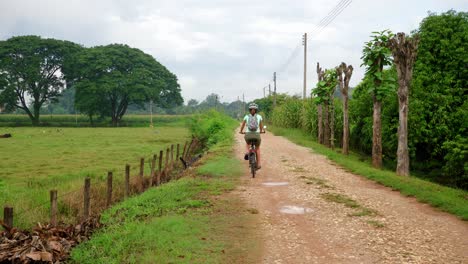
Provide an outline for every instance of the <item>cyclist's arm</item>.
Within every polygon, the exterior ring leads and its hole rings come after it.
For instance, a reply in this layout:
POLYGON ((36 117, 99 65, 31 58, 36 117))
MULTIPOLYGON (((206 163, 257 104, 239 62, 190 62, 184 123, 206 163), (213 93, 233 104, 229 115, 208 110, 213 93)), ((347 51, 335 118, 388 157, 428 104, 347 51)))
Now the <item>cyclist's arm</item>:
POLYGON ((246 123, 246 121, 244 120, 241 125, 240 132, 241 133, 242 133, 246 123))
POLYGON ((263 123, 263 119, 260 123, 260 133, 264 133, 265 132, 263 123))

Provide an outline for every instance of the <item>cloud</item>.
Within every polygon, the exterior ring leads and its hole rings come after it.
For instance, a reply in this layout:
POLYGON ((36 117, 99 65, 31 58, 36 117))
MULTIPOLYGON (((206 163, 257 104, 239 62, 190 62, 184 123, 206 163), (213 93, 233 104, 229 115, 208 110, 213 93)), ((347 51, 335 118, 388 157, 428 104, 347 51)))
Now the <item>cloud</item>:
POLYGON ((247 100, 263 96, 263 87, 271 81, 273 72, 278 71, 278 92, 287 92, 291 94, 300 94, 302 90, 302 33, 309 32, 308 69, 308 93, 316 82, 315 65, 318 60, 325 68, 333 67, 343 61, 354 66, 355 72, 350 85, 356 85, 364 75, 364 69, 359 67, 363 43, 369 39, 370 32, 388 28, 392 30, 409 32, 416 27, 429 11, 443 12, 451 8, 466 10, 468 6, 465 0, 391 1, 354 0, 337 18, 319 33, 315 31, 317 24, 339 1, 316 0, 312 1, 268 0, 226 0, 222 1, 174 0, 103 0, 99 1, 83 0, 1 0, 0 5, 0 39, 6 39, 12 36, 30 34, 69 40, 88 46, 124 43, 142 50, 152 55, 177 75, 186 101, 191 98, 201 100, 212 92, 220 94, 225 101, 231 101, 244 94, 247 100))

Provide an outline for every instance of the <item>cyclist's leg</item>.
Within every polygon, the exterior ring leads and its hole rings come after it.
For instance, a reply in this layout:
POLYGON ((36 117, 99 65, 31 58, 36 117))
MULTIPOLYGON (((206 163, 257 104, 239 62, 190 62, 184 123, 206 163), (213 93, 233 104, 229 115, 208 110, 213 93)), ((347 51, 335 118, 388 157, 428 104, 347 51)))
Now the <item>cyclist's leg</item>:
POLYGON ((245 160, 249 159, 248 158, 248 154, 250 151, 250 146, 247 134, 243 136, 245 137, 244 138, 246 143, 246 151, 244 157, 245 160))

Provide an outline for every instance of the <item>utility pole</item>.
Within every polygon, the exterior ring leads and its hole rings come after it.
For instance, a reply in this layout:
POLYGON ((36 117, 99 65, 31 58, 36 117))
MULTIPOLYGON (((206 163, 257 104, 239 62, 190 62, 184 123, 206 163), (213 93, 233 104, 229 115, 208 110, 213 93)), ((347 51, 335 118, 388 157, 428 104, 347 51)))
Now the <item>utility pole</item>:
POLYGON ((274 92, 273 105, 274 109, 276 106, 276 94, 277 96, 276 89, 276 73, 275 71, 273 75, 274 87, 274 92))
POLYGON ((243 100, 243 104, 242 105, 243 107, 241 115, 244 115, 245 113, 245 99, 244 92, 242 96, 243 100))
POLYGON ((238 110, 238 118, 242 117, 241 116, 241 105, 239 96, 237 96, 237 101, 239 105, 238 110))
POLYGON ((266 87, 267 86, 263 87, 263 98, 265 98, 265 91, 266 87))
POLYGON ((151 128, 155 127, 153 125, 153 106, 152 108, 153 104, 153 100, 150 100, 150 126, 151 128))
POLYGON ((304 69, 303 86, 303 98, 305 101, 306 97, 306 91, 307 73, 307 33, 304 33, 303 37, 304 55, 304 69))
POLYGON ((271 96, 271 86, 270 82, 268 86, 269 90, 269 96, 271 96))

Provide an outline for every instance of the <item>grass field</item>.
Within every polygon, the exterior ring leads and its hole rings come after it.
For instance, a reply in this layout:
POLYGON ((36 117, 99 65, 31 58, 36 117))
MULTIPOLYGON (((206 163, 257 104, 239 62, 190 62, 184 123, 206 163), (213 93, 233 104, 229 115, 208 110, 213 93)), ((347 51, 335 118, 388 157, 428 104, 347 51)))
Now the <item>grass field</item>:
MULTIPOLYGON (((91 125, 88 116, 82 115, 41 115, 40 120, 40 126, 47 127, 90 127, 91 125)), ((28 127, 32 126, 31 120, 27 115, 9 114, 0 114, 0 127, 28 127)), ((177 126, 186 121, 189 116, 161 115, 153 115, 153 123, 155 127, 164 126, 177 126)), ((151 115, 125 115, 121 122, 120 127, 148 127, 150 124, 151 115)), ((112 127, 111 119, 107 118, 102 120, 95 119, 94 126, 101 127, 112 127)))
POLYGON ((460 189, 456 189, 444 186, 414 177, 405 177, 397 176, 394 171, 384 170, 380 170, 373 168, 369 162, 363 162, 360 156, 352 153, 348 156, 342 155, 340 149, 332 150, 312 140, 310 135, 299 129, 282 128, 271 126, 268 128, 276 135, 285 137, 297 144, 311 148, 316 152, 323 155, 352 172, 370 179, 390 188, 400 191, 403 195, 415 197, 418 201, 427 203, 442 210, 453 214, 464 220, 468 220, 468 192, 460 189))
MULTIPOLYGON (((38 221, 48 220, 48 212, 43 207, 48 207, 49 190, 57 188, 59 196, 72 190, 81 190, 84 177, 90 177, 95 185, 98 181, 103 183, 108 171, 114 171, 114 182, 123 181, 125 164, 130 164, 133 175, 137 174, 140 158, 143 157, 147 160, 155 154, 173 144, 182 144, 189 138, 189 131, 182 119, 173 119, 169 126, 122 128, 62 128, 42 127, 38 128, 24 127, 0 127, 0 134, 11 133, 14 137, 0 140, 0 204, 13 206, 15 211, 15 226, 28 227, 38 221)), ((149 162, 144 169, 149 172, 149 162)))

